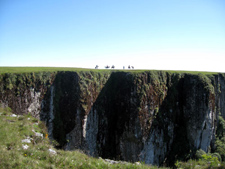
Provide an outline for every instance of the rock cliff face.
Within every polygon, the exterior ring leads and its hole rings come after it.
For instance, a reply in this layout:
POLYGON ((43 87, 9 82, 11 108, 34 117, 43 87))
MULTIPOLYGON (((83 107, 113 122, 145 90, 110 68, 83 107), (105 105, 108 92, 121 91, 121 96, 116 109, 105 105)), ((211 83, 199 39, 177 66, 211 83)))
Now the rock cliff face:
POLYGON ((50 85, 53 83, 54 79, 55 73, 45 72, 42 72, 38 73, 26 73, 18 74, 10 73, 0 74, 0 103, 5 106, 9 106, 15 113, 20 114, 25 114, 29 112, 35 117, 39 118, 41 109, 42 100, 49 89, 50 85))
POLYGON ((45 72, 40 73, 6 74, 0 75, 0 102, 4 105, 11 107, 14 112, 18 114, 30 113, 34 116, 46 122, 49 132, 49 137, 57 141, 59 147, 68 150, 80 149, 93 156, 99 156, 112 159, 130 161, 143 161, 148 164, 163 165, 161 164, 173 165, 177 159, 184 160, 193 156, 197 149, 203 149, 205 152, 214 150, 215 135, 217 126, 217 120, 220 112, 225 119, 225 74, 184 73, 160 71, 124 72, 78 71, 80 72, 59 72, 55 73, 45 72))

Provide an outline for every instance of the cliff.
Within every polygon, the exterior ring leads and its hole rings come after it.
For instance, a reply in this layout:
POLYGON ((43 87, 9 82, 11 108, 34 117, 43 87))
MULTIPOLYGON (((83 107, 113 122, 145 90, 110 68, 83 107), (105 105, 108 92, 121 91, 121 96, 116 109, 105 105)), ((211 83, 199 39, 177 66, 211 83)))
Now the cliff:
POLYGON ((173 165, 176 160, 186 160, 194 156, 195 152, 199 149, 209 152, 215 151, 215 145, 219 114, 225 119, 225 75, 220 73, 153 71, 122 71, 81 70, 77 71, 53 71, 14 73, 4 73, 0 74, 0 103, 5 106, 9 106, 16 114, 24 114, 29 113, 45 122, 48 127, 49 138, 58 142, 58 147, 67 150, 81 149, 88 154, 105 158, 135 162, 136 161, 143 161, 148 164, 152 164, 163 165, 161 164, 173 165))

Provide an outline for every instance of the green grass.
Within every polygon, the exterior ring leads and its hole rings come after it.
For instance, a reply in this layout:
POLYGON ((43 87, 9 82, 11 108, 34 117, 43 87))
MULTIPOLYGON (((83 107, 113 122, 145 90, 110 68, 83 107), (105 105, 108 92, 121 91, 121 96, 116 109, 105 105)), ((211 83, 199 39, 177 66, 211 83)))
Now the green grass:
MULTIPOLYGON (((162 70, 154 70, 130 69, 121 70, 113 69, 91 69, 81 68, 63 67, 0 67, 0 74, 5 73, 20 73, 37 72, 49 72, 66 71, 72 71, 76 72, 85 71, 107 72, 105 71, 111 72, 115 72, 120 71, 138 73, 145 72, 149 71, 158 72, 162 70)), ((201 73, 202 74, 208 75, 212 74, 216 74, 219 72, 212 72, 194 71, 179 71, 167 70, 163 70, 163 72, 174 73, 180 73, 197 74, 201 73)))
POLYGON ((43 123, 34 118, 29 115, 27 115, 16 117, 11 117, 10 109, 6 109, 0 108, 0 164, 1 168, 31 168, 29 169, 38 168, 82 168, 98 169, 109 168, 121 168, 134 169, 138 168, 142 169, 153 168, 153 169, 158 167, 149 166, 142 164, 138 165, 134 163, 118 164, 109 164, 104 160, 100 158, 96 158, 90 157, 79 151, 68 151, 58 150, 53 147, 50 143, 48 137, 37 137, 33 131, 41 133, 45 136, 47 136, 47 129, 43 123), (28 137, 32 138, 31 143, 22 143, 22 140, 28 137), (51 154, 48 149, 53 149, 58 154, 51 154), (30 147, 27 149, 23 149, 22 146, 26 144, 30 147))
POLYGON ((190 160, 187 162, 178 162, 176 163, 176 167, 180 169, 198 169, 196 168, 201 169, 223 169, 225 168, 225 164, 220 162, 217 160, 207 160, 204 159, 200 160, 190 160))
POLYGON ((22 73, 39 72, 50 72, 67 71, 72 71, 76 72, 85 71, 95 71, 99 72, 104 71, 110 71, 112 70, 104 69, 88 69, 80 68, 64 67, 0 67, 0 74, 5 73, 22 73))

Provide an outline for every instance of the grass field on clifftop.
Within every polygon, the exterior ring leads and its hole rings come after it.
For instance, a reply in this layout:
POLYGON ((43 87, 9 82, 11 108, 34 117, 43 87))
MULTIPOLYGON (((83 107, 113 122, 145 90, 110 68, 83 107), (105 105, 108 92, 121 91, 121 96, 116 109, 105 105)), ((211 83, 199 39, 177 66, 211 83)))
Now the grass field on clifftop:
MULTIPOLYGON (((82 71, 93 71, 102 72, 109 71, 107 72, 117 71, 121 71, 139 73, 149 71, 161 71, 161 70, 151 70, 133 69, 123 69, 125 70, 119 69, 91 69, 81 68, 63 67, 0 67, 0 74, 5 73, 21 73, 38 72, 50 72, 67 71, 79 72, 82 71)), ((216 74, 220 72, 212 72, 194 71, 188 71, 180 70, 182 71, 166 70, 162 70, 162 71, 166 72, 171 73, 180 73, 197 74, 206 74, 204 75, 211 74, 216 74)))
POLYGON ((0 67, 0 74, 3 73, 21 73, 38 72, 49 72, 66 71, 88 71, 93 70, 91 71, 100 70, 98 69, 89 69, 77 68, 61 67, 0 67))

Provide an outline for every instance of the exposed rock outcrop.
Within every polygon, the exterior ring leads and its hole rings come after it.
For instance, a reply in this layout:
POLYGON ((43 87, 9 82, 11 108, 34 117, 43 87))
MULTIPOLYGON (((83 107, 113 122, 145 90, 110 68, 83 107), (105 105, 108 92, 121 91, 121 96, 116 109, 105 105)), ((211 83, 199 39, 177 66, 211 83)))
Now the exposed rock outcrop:
POLYGON ((2 104, 7 105, 17 114, 22 114, 30 112, 34 116, 46 122, 48 129, 50 138, 55 140, 59 143, 59 147, 69 150, 80 149, 93 156, 100 156, 103 158, 136 162, 137 161, 143 161, 148 164, 155 164, 160 165, 164 164, 171 165, 178 159, 184 160, 192 157, 196 150, 201 149, 207 152, 214 149, 215 136, 217 125, 218 114, 221 113, 225 118, 225 78, 224 74, 184 73, 175 73, 162 71, 124 72, 96 71, 80 71, 82 72, 35 73, 13 74, 4 74, 0 75, 0 100, 2 104))

